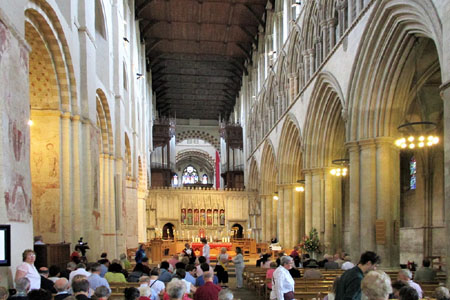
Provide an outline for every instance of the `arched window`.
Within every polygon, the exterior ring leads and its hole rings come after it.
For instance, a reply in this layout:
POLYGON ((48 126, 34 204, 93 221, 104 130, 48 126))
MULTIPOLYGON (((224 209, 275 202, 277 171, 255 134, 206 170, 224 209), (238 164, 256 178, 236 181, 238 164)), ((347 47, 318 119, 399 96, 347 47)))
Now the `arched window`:
POLYGON ((207 174, 203 174, 202 179, 202 184, 208 184, 208 175, 207 174))
POLYGON ((198 173, 196 169, 191 165, 189 165, 184 169, 183 174, 182 184, 194 184, 198 182, 198 173))
POLYGON ((412 157, 411 158, 409 163, 410 177, 410 190, 415 190, 416 188, 416 172, 417 174, 416 165, 416 160, 414 156, 412 157))

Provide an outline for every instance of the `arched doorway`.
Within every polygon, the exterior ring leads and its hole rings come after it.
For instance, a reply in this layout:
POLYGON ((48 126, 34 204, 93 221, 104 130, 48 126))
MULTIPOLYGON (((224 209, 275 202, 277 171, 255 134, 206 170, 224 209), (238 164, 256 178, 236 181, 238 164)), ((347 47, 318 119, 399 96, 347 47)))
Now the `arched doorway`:
POLYGON ((174 238, 174 230, 175 226, 171 223, 166 223, 163 227, 163 231, 162 238, 165 240, 169 240, 169 239, 173 240, 174 238))
POLYGON ((240 239, 244 237, 243 234, 243 228, 240 224, 236 223, 232 226, 231 230, 232 229, 234 232, 234 236, 232 237, 236 239, 240 239))

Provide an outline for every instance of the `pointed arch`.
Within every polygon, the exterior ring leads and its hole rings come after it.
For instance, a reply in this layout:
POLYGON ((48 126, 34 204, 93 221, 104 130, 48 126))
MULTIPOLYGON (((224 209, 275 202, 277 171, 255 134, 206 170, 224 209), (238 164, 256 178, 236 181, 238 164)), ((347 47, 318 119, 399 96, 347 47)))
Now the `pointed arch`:
POLYGON ((342 92, 336 79, 332 74, 326 72, 319 75, 312 93, 313 97, 310 102, 307 112, 307 117, 305 125, 305 148, 304 167, 308 169, 313 168, 321 168, 330 165, 333 159, 344 157, 345 153, 344 142, 345 144, 345 123, 341 116, 344 104, 342 97, 342 92))
POLYGON ((258 166, 256 161, 254 157, 252 157, 250 164, 248 180, 248 190, 251 192, 260 190, 259 189, 259 177, 258 166))
POLYGON ((261 159, 261 164, 260 171, 261 169, 260 187, 259 189, 260 193, 269 195, 274 193, 277 189, 276 184, 278 175, 278 171, 274 149, 271 143, 267 139, 264 144, 261 159))
POLYGON ((285 119, 282 129, 280 138, 277 159, 278 157, 279 174, 278 179, 280 184, 290 184, 294 183, 301 178, 302 164, 301 136, 297 121, 293 115, 289 114, 285 119))
POLYGON ((350 125, 347 130, 350 140, 364 139, 381 136, 392 136, 398 126, 401 115, 399 106, 405 102, 407 97, 406 93, 399 93, 398 89, 408 85, 407 80, 400 75, 404 67, 409 54, 412 50, 415 38, 419 36, 424 36, 434 41, 438 55, 439 61, 442 61, 442 25, 435 7, 431 0, 413 0, 405 2, 397 0, 377 2, 361 40, 361 44, 356 57, 358 58, 353 67, 349 92, 349 106, 350 125))

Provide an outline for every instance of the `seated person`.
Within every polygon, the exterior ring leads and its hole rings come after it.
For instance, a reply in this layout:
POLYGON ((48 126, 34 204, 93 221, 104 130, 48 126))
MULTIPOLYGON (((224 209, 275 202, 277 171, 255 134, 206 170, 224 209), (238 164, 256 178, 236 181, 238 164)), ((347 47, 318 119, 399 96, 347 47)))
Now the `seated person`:
POLYGON ((293 268, 289 269, 289 273, 291 274, 292 278, 301 278, 301 276, 300 271, 295 267, 291 267, 293 268))
POLYGON ((271 255, 266 253, 264 253, 260 255, 260 260, 259 258, 256 262, 256 265, 257 267, 268 268, 270 267, 270 262, 269 257, 270 259, 271 255))
POLYGON ((415 272, 414 277, 414 281, 419 282, 431 282, 435 280, 436 272, 432 269, 430 267, 431 263, 429 259, 424 259, 422 263, 423 263, 423 266, 421 267, 415 272))
MULTIPOLYGON (((208 272, 214 274, 214 273, 209 271, 210 267, 207 263, 203 263, 201 266, 201 268, 203 272, 201 276, 197 277, 195 286, 197 287, 202 286, 205 284, 203 273, 208 272)), ((218 278, 218 277, 214 275, 213 280, 214 285, 219 283, 218 278)))
MULTIPOLYGON (((273 278, 273 274, 274 272, 277 268, 277 263, 275 262, 271 262, 270 265, 270 269, 267 270, 266 275, 266 279, 271 279, 273 278)), ((272 290, 272 279, 271 281, 267 283, 267 285, 268 289, 272 290)))
POLYGON ((443 286, 437 287, 434 293, 434 297, 435 295, 436 300, 446 300, 450 299, 450 296, 449 289, 443 286))
POLYGON ((407 286, 408 285, 404 282, 399 280, 392 283, 392 288, 393 292, 392 293, 389 297, 391 299, 398 299, 399 297, 399 291, 405 286, 407 286))
POLYGON ((117 282, 127 282, 125 277, 123 273, 122 274, 122 269, 121 265, 116 263, 112 263, 109 267, 107 272, 104 277, 108 282, 108 283, 117 282))
POLYGON ((305 267, 304 278, 307 279, 318 279, 322 278, 322 276, 321 272, 317 269, 318 267, 317 262, 316 264, 315 260, 311 260, 308 265, 306 269, 305 267))
POLYGON ((316 267, 318 266, 317 261, 313 259, 311 259, 309 254, 307 253, 306 252, 303 256, 303 267, 306 268, 307 268, 310 263, 313 262, 315 263, 316 267))
POLYGON ((420 299, 418 294, 416 290, 412 287, 410 286, 404 286, 399 292, 399 300, 418 300, 420 299))
MULTIPOLYGON (((196 268, 197 269, 196 272, 197 276, 201 276, 203 273, 203 269, 202 271, 201 266, 202 264, 207 262, 206 258, 204 256, 200 256, 199 258, 198 256, 198 264, 196 268)), ((210 267, 209 271, 212 272, 214 272, 212 268, 210 267)))
POLYGON ((158 280, 163 281, 161 282, 167 283, 171 281, 172 277, 171 273, 169 271, 170 264, 166 261, 162 261, 160 265, 160 272, 158 280))

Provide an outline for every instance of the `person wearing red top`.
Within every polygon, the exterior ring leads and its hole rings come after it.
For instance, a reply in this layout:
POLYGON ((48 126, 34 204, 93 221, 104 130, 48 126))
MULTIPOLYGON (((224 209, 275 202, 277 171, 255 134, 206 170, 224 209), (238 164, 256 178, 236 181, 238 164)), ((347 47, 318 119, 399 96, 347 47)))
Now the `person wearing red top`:
POLYGON ((221 287, 213 283, 213 273, 211 272, 204 272, 203 276, 206 283, 202 286, 198 287, 194 295, 194 300, 218 300, 218 295, 221 289, 221 287))

